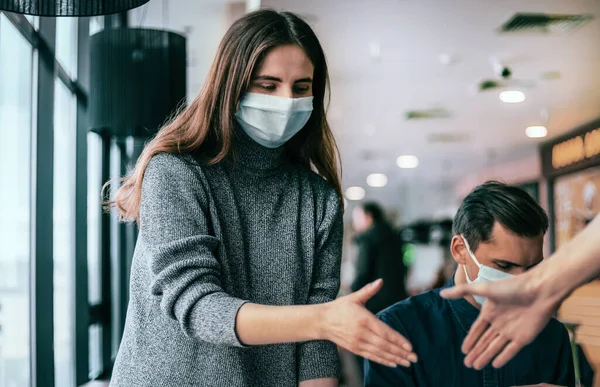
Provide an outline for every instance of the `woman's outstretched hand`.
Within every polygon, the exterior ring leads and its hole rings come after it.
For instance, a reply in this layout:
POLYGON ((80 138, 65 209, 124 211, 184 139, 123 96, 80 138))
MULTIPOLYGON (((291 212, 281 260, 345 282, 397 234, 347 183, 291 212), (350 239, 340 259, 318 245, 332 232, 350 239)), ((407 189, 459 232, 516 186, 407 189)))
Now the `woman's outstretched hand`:
POLYGON ((462 351, 466 354, 465 365, 480 370, 493 359, 493 366, 498 368, 503 366, 518 353, 520 349, 531 342, 541 331, 545 327, 560 305, 560 300, 544 291, 535 277, 535 270, 505 280, 483 283, 458 285, 452 288, 443 290, 440 294, 446 298, 459 298, 469 295, 479 295, 487 298, 476 321, 471 328, 462 345, 462 351))
POLYGON ((408 340, 384 323, 379 320, 364 307, 365 303, 379 291, 383 284, 383 280, 378 280, 347 296, 343 297, 324 305, 322 332, 324 338, 335 343, 341 347, 362 357, 390 367, 401 365, 406 367, 417 361, 417 356, 412 351, 412 347, 408 340))

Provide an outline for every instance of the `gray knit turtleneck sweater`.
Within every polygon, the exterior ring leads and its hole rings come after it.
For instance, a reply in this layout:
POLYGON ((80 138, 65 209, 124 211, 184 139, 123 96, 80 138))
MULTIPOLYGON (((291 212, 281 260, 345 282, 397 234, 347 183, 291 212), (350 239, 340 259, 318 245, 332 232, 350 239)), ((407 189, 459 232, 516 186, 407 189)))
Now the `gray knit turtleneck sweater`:
POLYGON ((334 299, 338 293, 342 237, 342 210, 334 189, 319 176, 305 168, 288 162, 280 149, 267 149, 245 137, 236 144, 235 158, 213 166, 202 166, 189 155, 159 154, 150 161, 143 180, 140 219, 141 227, 132 265, 130 300, 124 334, 114 368, 111 387, 254 386, 296 387, 300 381, 328 377, 337 377, 339 373, 338 353, 335 344, 320 341, 291 344, 245 347, 238 341, 235 331, 235 319, 239 308, 246 302, 273 305, 285 305, 323 303, 334 299))

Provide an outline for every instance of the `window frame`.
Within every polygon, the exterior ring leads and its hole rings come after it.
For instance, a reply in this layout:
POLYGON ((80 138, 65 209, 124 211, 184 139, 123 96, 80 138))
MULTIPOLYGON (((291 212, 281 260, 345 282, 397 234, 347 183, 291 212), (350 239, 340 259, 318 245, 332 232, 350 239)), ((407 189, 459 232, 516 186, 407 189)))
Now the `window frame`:
POLYGON ((53 219, 54 125, 55 79, 60 80, 76 98, 75 183, 73 187, 75 200, 75 256, 73 264, 75 269, 74 286, 74 309, 73 322, 75 383, 79 385, 89 381, 89 347, 88 340, 89 310, 87 280, 88 271, 87 264, 87 109, 89 82, 89 18, 77 18, 76 74, 70 77, 61 64, 57 62, 55 48, 56 18, 36 18, 37 30, 24 15, 6 12, 2 12, 33 48, 32 123, 31 207, 30 292, 30 373, 31 387, 55 385, 54 362, 54 286, 53 271, 53 219))

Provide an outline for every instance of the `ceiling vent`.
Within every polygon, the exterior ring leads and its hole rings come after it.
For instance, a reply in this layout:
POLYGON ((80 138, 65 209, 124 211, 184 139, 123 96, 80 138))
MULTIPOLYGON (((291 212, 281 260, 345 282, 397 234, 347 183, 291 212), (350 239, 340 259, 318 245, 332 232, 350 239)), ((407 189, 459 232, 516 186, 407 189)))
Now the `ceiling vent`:
POLYGON ((433 108, 435 109, 414 110, 410 110, 405 113, 407 120, 424 119, 431 119, 450 118, 450 113, 446 109, 442 108, 433 108))
POLYGON ((545 80, 553 80, 560 79, 561 77, 561 73, 557 71, 546 71, 548 72, 544 72, 540 75, 540 79, 545 80))
POLYGON ((439 143, 458 143, 467 141, 470 137, 464 133, 432 133, 427 138, 428 143, 432 144, 439 143))
POLYGON ((534 32, 548 34, 559 34, 566 35, 577 29, 585 24, 594 17, 590 15, 580 15, 529 13, 517 13, 501 27, 500 32, 504 33, 521 32, 534 32))
POLYGON ((378 158, 378 156, 375 152, 367 150, 361 152, 360 157, 363 161, 370 161, 374 160, 378 158))
POLYGON ((536 86, 535 82, 531 80, 525 80, 509 79, 505 80, 493 79, 484 79, 477 84, 477 90, 481 92, 499 88, 515 88, 519 89, 526 88, 532 88, 536 86))

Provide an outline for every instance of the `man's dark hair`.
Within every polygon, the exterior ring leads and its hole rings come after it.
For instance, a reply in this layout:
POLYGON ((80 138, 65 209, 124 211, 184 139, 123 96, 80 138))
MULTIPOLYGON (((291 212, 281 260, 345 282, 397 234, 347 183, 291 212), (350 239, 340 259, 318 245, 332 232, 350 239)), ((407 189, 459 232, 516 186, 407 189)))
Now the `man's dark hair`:
POLYGON ((533 238, 544 234, 548 231, 549 221, 547 215, 541 207, 527 192, 520 188, 495 181, 488 181, 474 189, 463 201, 454 219, 453 226, 454 235, 464 235, 473 252, 477 249, 480 243, 485 243, 490 241, 494 223, 498 222, 507 230, 521 237, 533 238))
POLYGON ((384 220, 384 214, 383 210, 380 205, 374 202, 367 202, 361 205, 364 212, 370 216, 371 216, 374 222, 378 222, 384 220))

